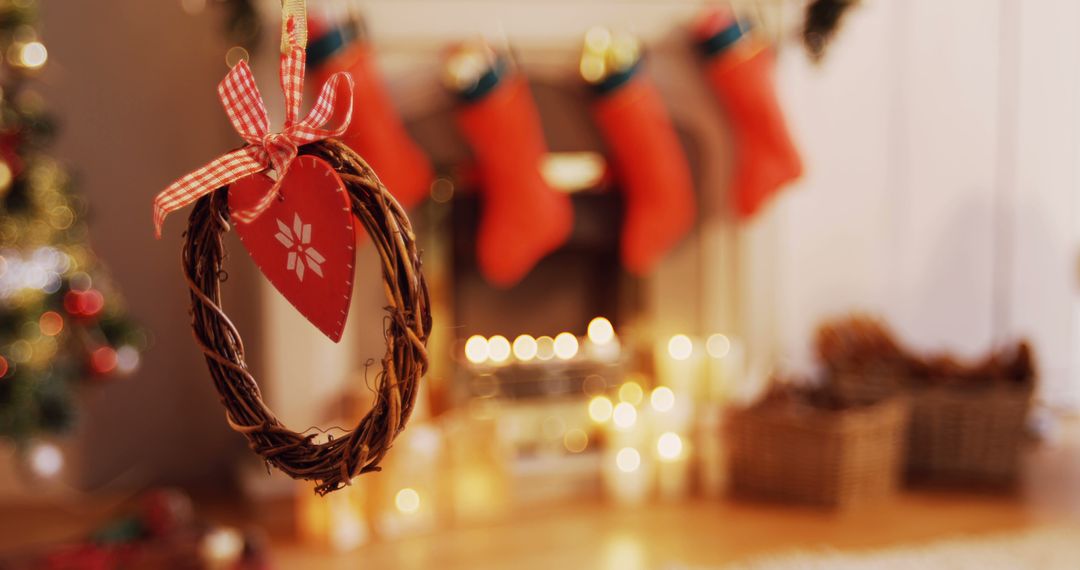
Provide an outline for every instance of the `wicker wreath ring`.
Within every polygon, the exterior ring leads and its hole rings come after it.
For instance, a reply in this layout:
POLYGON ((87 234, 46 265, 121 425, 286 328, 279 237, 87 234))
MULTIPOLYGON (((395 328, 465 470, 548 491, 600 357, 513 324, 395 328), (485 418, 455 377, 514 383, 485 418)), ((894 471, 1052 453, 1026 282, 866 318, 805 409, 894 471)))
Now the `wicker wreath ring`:
POLYGON ((230 229, 226 187, 199 199, 190 215, 182 258, 190 293, 193 333, 205 356, 230 427, 246 437, 251 448, 269 463, 295 479, 316 480, 316 492, 323 495, 347 485, 354 476, 380 469, 378 465, 408 421, 417 396, 419 381, 429 366, 426 344, 431 328, 429 297, 412 228, 404 211, 361 157, 337 140, 329 139, 300 147, 300 154, 317 156, 327 161, 343 180, 351 199, 353 213, 365 228, 379 254, 388 306, 384 324, 386 351, 375 387, 376 397, 374 405, 353 430, 337 438, 316 442, 317 433, 300 433, 287 429, 263 401, 259 388, 247 366, 241 336, 221 307, 222 262, 226 258, 221 236, 230 229))

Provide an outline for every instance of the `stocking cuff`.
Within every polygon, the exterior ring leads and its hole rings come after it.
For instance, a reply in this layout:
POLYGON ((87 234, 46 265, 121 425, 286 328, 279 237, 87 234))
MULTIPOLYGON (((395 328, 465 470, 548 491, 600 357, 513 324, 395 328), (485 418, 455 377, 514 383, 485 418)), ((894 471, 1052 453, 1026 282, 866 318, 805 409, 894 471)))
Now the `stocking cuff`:
POLYGON ((500 84, 502 77, 506 74, 507 66, 505 59, 500 56, 490 68, 480 75, 475 84, 466 89, 457 92, 458 97, 465 102, 474 102, 481 99, 496 88, 500 84))
POLYGON ((707 57, 711 57, 723 52, 733 45, 742 38, 745 32, 745 26, 737 20, 732 20, 730 24, 713 33, 703 34, 698 39, 697 45, 701 53, 707 57))
POLYGON ((639 59, 627 68, 612 73, 599 82, 592 85, 593 90, 599 95, 605 95, 613 92, 631 80, 636 75, 642 64, 642 59, 639 59))
MULTIPOLYGON (((309 42, 306 53, 306 65, 311 68, 316 68, 332 58, 364 35, 361 28, 361 24, 357 22, 343 22, 319 31, 318 35, 312 34, 313 38, 309 42)), ((313 26, 316 31, 322 26, 313 26)))

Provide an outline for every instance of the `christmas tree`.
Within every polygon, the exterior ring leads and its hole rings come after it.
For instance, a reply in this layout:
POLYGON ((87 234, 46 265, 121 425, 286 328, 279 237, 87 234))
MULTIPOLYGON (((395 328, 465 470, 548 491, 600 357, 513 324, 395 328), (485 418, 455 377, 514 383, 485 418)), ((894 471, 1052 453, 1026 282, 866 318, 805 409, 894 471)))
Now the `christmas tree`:
POLYGON ((84 201, 72 191, 71 178, 59 162, 47 153, 55 129, 39 95, 33 89, 34 78, 44 69, 49 53, 38 37, 36 2, 29 0, 0 0, 0 213, 0 436, 22 443, 35 436, 60 432, 72 424, 78 387, 135 369, 145 340, 140 330, 127 318, 87 240, 87 230, 81 219, 85 211, 84 201))

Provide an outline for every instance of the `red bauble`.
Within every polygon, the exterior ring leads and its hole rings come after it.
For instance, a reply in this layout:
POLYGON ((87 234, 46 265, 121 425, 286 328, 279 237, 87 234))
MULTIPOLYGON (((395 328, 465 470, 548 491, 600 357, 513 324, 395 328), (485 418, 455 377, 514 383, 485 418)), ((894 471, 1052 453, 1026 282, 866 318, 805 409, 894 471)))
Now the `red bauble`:
POLYGON ((81 298, 82 292, 78 291, 70 291, 64 295, 64 307, 66 312, 73 316, 80 316, 82 309, 81 310, 82 305, 81 298))
POLYGON ((117 563, 116 557, 109 549, 91 544, 81 544, 62 548, 48 555, 41 562, 40 567, 44 570, 109 570, 115 568, 117 563))
POLYGON ((73 316, 80 317, 93 317, 98 315, 104 307, 104 297, 100 291, 94 289, 90 289, 86 291, 69 291, 64 298, 64 307, 67 312, 73 316))
POLYGON ((116 369, 118 359, 116 350, 109 346, 103 346, 96 349, 91 353, 90 362, 90 367, 92 372, 98 375, 104 375, 109 373, 116 369))
POLYGON ((153 536, 165 536, 192 524, 193 518, 193 507, 190 497, 178 489, 165 488, 148 491, 140 500, 140 519, 153 536))
POLYGON ((18 150, 22 145, 23 141, 22 133, 15 131, 0 132, 0 161, 6 163, 13 178, 21 175, 25 167, 25 163, 19 155, 18 150))

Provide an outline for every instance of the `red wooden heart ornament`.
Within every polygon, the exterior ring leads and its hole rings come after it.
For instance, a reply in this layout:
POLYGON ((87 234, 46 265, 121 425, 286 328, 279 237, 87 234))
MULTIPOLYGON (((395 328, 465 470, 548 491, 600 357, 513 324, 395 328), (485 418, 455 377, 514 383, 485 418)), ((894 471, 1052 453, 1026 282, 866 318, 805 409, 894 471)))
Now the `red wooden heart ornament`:
MULTIPOLYGON (((304 155, 294 160, 285 175, 276 200, 250 224, 236 221, 234 225, 243 244, 264 275, 292 305, 331 340, 338 342, 342 335, 352 295, 355 259, 355 223, 348 194, 338 174, 322 159, 304 155)), ((229 210, 248 209, 273 186, 273 180, 265 174, 258 173, 239 180, 229 187, 229 210)))

